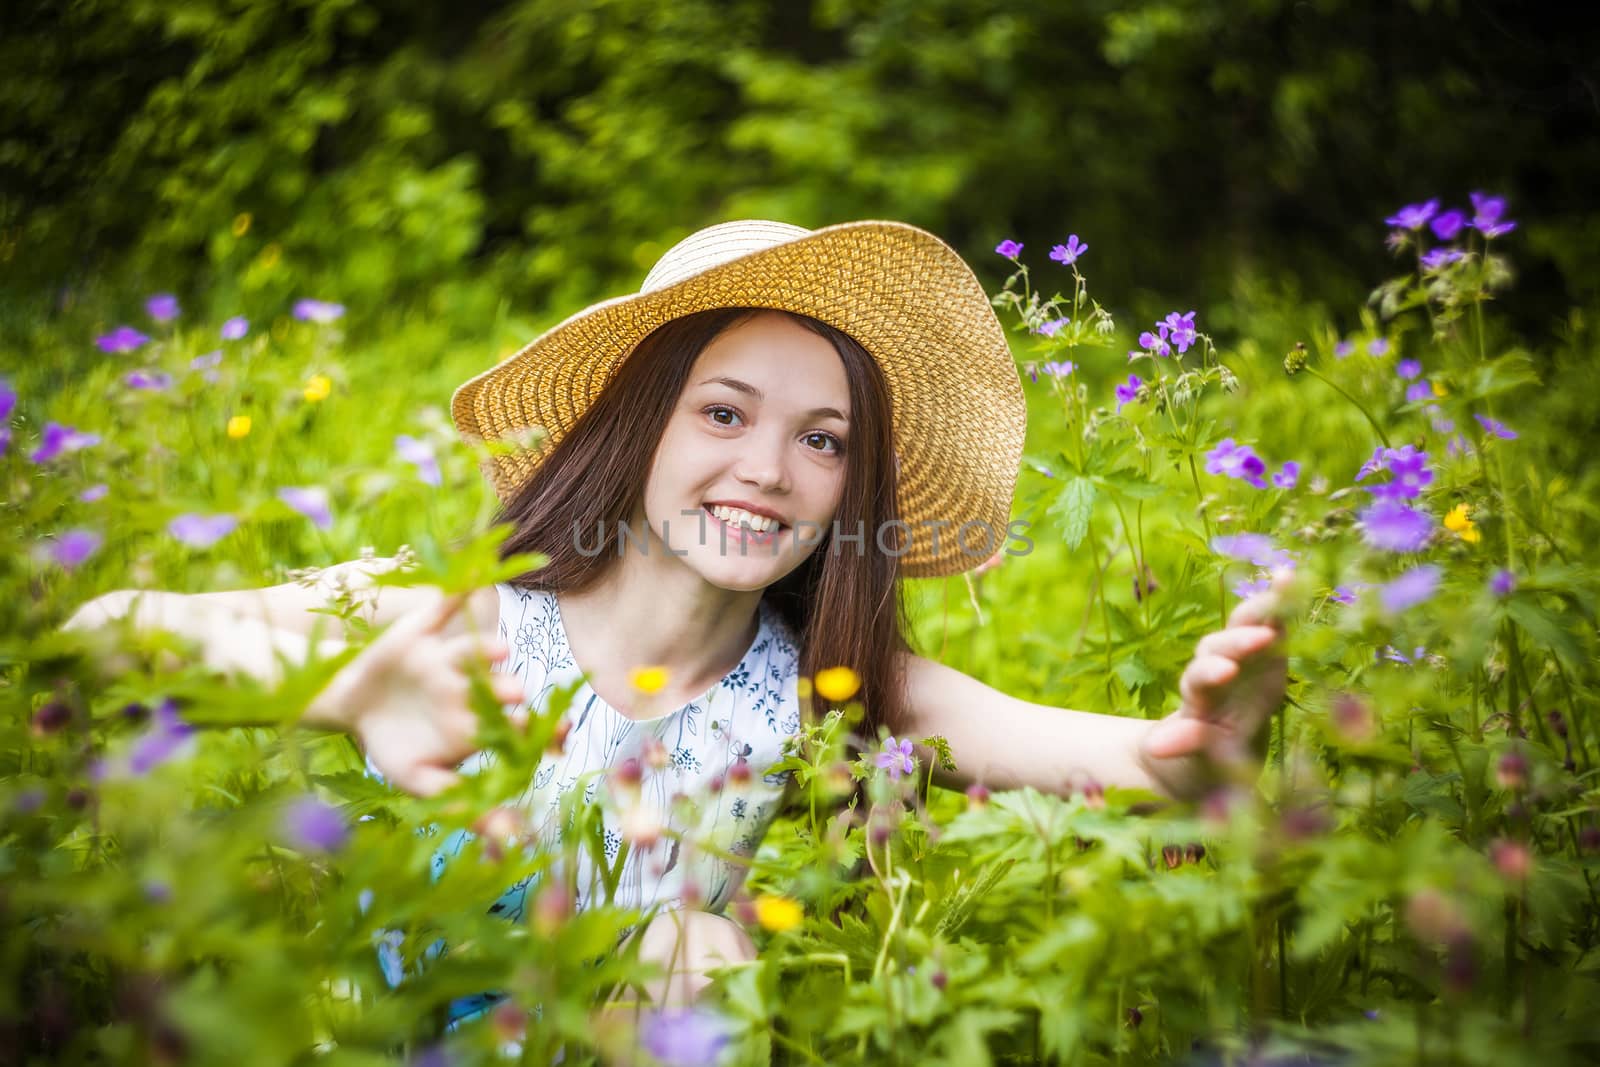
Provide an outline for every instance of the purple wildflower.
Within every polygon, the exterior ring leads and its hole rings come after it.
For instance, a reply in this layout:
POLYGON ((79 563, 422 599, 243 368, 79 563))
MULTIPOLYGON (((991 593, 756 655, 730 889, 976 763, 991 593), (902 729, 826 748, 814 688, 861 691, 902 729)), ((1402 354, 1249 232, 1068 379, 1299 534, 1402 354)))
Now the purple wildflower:
POLYGON ((1435 271, 1459 261, 1466 255, 1458 249, 1436 248, 1423 255, 1420 262, 1424 270, 1435 271))
POLYGON ((292 313, 297 320, 323 324, 335 321, 344 315, 345 307, 340 304, 306 298, 295 302, 292 313))
POLYGON ((395 447, 400 458, 415 465, 422 481, 433 486, 442 485, 442 476, 433 449, 427 442, 402 433, 395 438, 395 447))
POLYGON ((1119 413, 1125 404, 1136 400, 1143 381, 1136 375, 1130 375, 1125 383, 1115 386, 1115 396, 1117 400, 1117 409, 1119 413))
POLYGON ((1413 380, 1420 376, 1422 369, 1420 361, 1413 359, 1405 359, 1398 362, 1396 366, 1396 372, 1403 380, 1413 380))
POLYGON ((1489 582, 1489 587, 1492 593, 1497 597, 1503 598, 1509 595, 1516 587, 1516 577, 1509 569, 1501 568, 1494 573, 1489 582))
POLYGON ((168 531, 174 538, 193 548, 208 548, 232 532, 238 524, 237 518, 230 514, 203 515, 191 513, 178 516, 169 522, 168 531))
POLYGON ((1058 378, 1072 374, 1076 368, 1075 364, 1070 361, 1052 361, 1044 364, 1040 369, 1045 374, 1058 378))
POLYGON ((1265 463, 1247 445, 1236 445, 1232 438, 1225 438, 1205 456, 1207 473, 1218 474, 1243 480, 1257 488, 1267 488, 1267 483, 1262 476, 1265 471, 1265 463))
POLYGON ((1365 540, 1373 547, 1392 552, 1419 552, 1431 539, 1435 525, 1429 513, 1415 509, 1395 498, 1380 498, 1359 514, 1365 540))
POLYGON ((1167 339, 1171 329, 1164 324, 1157 324, 1156 332, 1145 331, 1140 334, 1138 342, 1142 349, 1150 352, 1156 356, 1167 356, 1171 354, 1171 349, 1167 339))
POLYGON ((1513 221, 1501 221, 1505 206, 1505 201, 1503 197, 1488 196, 1479 192, 1470 193, 1475 213, 1472 225, 1490 239, 1512 232, 1518 224, 1513 221))
POLYGON ((1475 418, 1486 432, 1502 439, 1512 440, 1518 437, 1517 433, 1498 420, 1479 414, 1474 414, 1475 418))
POLYGON ((103 543, 103 537, 95 531, 84 529, 75 529, 62 534, 51 547, 51 554, 56 563, 69 570, 76 567, 88 559, 103 543))
POLYGON ((718 1060, 730 1036, 720 1017, 706 1008, 693 1006, 687 1008, 662 1010, 651 1014, 640 1028, 640 1042, 649 1055, 667 1067, 708 1067, 718 1060))
POLYGON ((1282 489, 1291 489, 1296 486, 1300 472, 1300 464, 1296 461, 1286 461, 1279 472, 1274 474, 1271 479, 1273 485, 1282 489))
POLYGON ((106 483, 99 483, 83 490, 78 497, 81 502, 90 503, 96 502, 106 497, 109 491, 106 483))
POLYGON ((1334 345, 1333 352, 1335 357, 1341 359, 1347 358, 1353 351, 1354 347, 1353 343, 1347 340, 1341 340, 1334 345))
POLYGON ((1246 599, 1251 596, 1269 590, 1271 583, 1268 577, 1259 577, 1254 579, 1245 579, 1234 584, 1232 591, 1237 598, 1246 599))
POLYGON ((15 409, 17 399, 17 395, 9 380, 4 378, 0 378, 0 422, 8 421, 15 409))
POLYGON ((161 391, 169 387, 173 380, 171 375, 165 372, 137 370, 125 375, 124 384, 131 389, 161 391))
POLYGON ((121 325, 110 333, 97 338, 96 343, 106 353, 119 354, 133 351, 145 344, 150 338, 130 326, 121 325))
POLYGON ((348 829, 338 811, 313 796, 307 795, 299 798, 286 807, 282 815, 281 830, 286 840, 294 847, 302 851, 335 852, 343 846, 348 836, 348 829))
POLYGON ((177 703, 169 698, 161 702, 154 710, 150 727, 133 745, 128 758, 128 770, 134 774, 141 775, 178 754, 194 733, 194 728, 179 717, 177 703))
POLYGON ((1453 456, 1463 456, 1471 454, 1473 450, 1471 445, 1462 434, 1457 433, 1451 435, 1447 442, 1446 447, 1447 454, 1453 456))
POLYGON ((1005 239, 996 246, 995 251, 998 254, 1009 259, 1014 259, 1019 255, 1023 248, 1022 244, 1010 239, 1005 239))
POLYGON ((1453 209, 1439 215, 1431 220, 1429 225, 1435 235, 1441 240, 1453 240, 1467 224, 1467 219, 1463 211, 1453 209))
POLYGON ((1352 585, 1339 585, 1329 594, 1328 600, 1348 605, 1355 603, 1357 598, 1357 587, 1352 585))
POLYGON ((913 773, 915 768, 912 743, 908 740, 897 741, 895 737, 889 736, 883 743, 883 750, 875 756, 876 766, 887 771, 891 780, 897 780, 904 774, 913 773))
POLYGON ((222 350, 216 350, 196 357, 191 361, 190 368, 198 370, 216 368, 222 360, 222 350))
POLYGON ((249 333, 249 321, 245 317, 236 316, 228 319, 222 325, 220 332, 222 339, 232 341, 244 338, 249 333))
POLYGON ((1426 655, 1426 646, 1416 646, 1410 656, 1391 645, 1386 645, 1379 658, 1405 665, 1413 665, 1423 660, 1426 655))
POLYGON ((1043 336, 1052 337, 1056 336, 1060 330, 1070 323, 1070 319, 1066 317, 1060 317, 1046 322, 1039 326, 1034 332, 1043 336))
POLYGON ((1385 219, 1386 224, 1410 230, 1419 230, 1434 216, 1438 208, 1438 199, 1431 199, 1423 203, 1404 206, 1395 215, 1385 219))
POLYGON ((51 461, 61 454, 74 452, 97 444, 102 439, 99 435, 81 432, 71 427, 51 421, 46 423, 42 432, 40 445, 30 456, 31 463, 40 464, 51 461))
POLYGON ((173 294, 167 293, 161 293, 151 297, 146 301, 145 308, 150 317, 155 321, 164 323, 170 321, 178 316, 180 312, 179 302, 173 294))
POLYGON ((1293 564, 1292 559, 1286 551, 1275 546, 1269 537, 1255 533, 1242 533, 1231 535, 1218 535, 1211 540, 1211 548, 1220 554, 1236 560, 1246 561, 1262 567, 1277 567, 1293 564))
POLYGON ((1387 355, 1390 350, 1390 344, 1389 339, 1380 337, 1374 339, 1367 344, 1367 352, 1374 357, 1381 357, 1387 355))
POLYGON ((1435 564, 1424 564, 1406 572, 1379 588, 1380 603, 1386 612, 1396 613, 1406 610, 1430 599, 1437 591, 1442 575, 1441 569, 1435 564))
POLYGON ((1432 385, 1425 379, 1409 385, 1406 391, 1405 398, 1408 403, 1416 403, 1424 401, 1433 395, 1432 385))
POLYGON ((1386 450, 1382 445, 1376 447, 1372 455, 1362 466, 1358 471, 1354 480, 1359 482, 1365 477, 1382 469, 1386 450))
POLYGON ((278 497, 296 511, 310 519, 319 528, 325 530, 330 529, 333 523, 328 492, 325 488, 318 486, 310 487, 286 487, 279 490, 278 497))
POLYGON ((1384 449, 1384 466, 1394 477, 1389 483, 1368 487, 1375 496, 1397 499, 1412 499, 1420 495, 1423 488, 1433 481, 1434 474, 1427 466, 1427 454, 1408 444, 1398 449, 1384 449))
POLYGON ((1180 355, 1184 354, 1197 338, 1195 320, 1196 312, 1192 310, 1181 315, 1176 312, 1169 313, 1162 322, 1171 332, 1171 340, 1180 355))
POLYGON ((11 440, 12 435, 10 426, 0 425, 0 456, 4 456, 8 450, 11 440))
POLYGON ((1080 242, 1077 234, 1070 234, 1065 245, 1057 245, 1052 248, 1049 254, 1049 258, 1065 265, 1074 265, 1078 258, 1088 250, 1088 245, 1080 242))

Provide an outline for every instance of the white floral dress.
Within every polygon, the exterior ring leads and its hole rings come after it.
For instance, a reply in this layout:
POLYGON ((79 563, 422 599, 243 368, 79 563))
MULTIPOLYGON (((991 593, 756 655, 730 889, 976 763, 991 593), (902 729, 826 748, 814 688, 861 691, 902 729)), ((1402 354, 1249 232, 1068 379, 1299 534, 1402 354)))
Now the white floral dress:
MULTIPOLYGON (((794 635, 777 611, 762 601, 756 637, 738 665, 700 697, 667 714, 646 720, 632 720, 611 707, 585 682, 580 683, 564 716, 571 726, 561 754, 547 753, 519 800, 537 837, 554 848, 563 840, 559 814, 562 798, 584 783, 586 800, 594 800, 608 769, 636 757, 641 764, 640 802, 655 810, 662 825, 734 855, 752 856, 772 821, 791 775, 762 773, 782 758, 786 741, 800 729, 799 656, 794 635), (724 779, 741 758, 751 771, 748 785, 712 790, 713 779, 724 779), (699 810, 695 825, 679 825, 673 798, 678 792, 690 796, 699 810), (656 741, 666 753, 666 766, 653 768, 645 757, 656 741)), ((499 584, 499 637, 512 651, 497 669, 520 676, 528 707, 542 711, 554 691, 579 683, 581 672, 574 660, 554 593, 499 584)), ((629 908, 680 907, 686 882, 697 886, 701 908, 720 913, 743 879, 743 866, 663 835, 651 848, 630 848, 612 904, 629 908)), ((579 850, 576 907, 581 910, 604 888, 588 852, 579 850)), ((513 922, 523 919, 531 881, 522 881, 508 889, 489 909, 513 922)), ((604 812, 606 856, 613 861, 623 839, 619 814, 608 805, 604 812)), ((435 875, 466 845, 470 835, 458 831, 445 840, 433 858, 435 875)), ((499 998, 486 995, 459 1000, 451 1011, 452 1024, 478 1014, 499 998)), ((464 774, 481 769, 494 755, 480 752, 460 765, 464 774)))

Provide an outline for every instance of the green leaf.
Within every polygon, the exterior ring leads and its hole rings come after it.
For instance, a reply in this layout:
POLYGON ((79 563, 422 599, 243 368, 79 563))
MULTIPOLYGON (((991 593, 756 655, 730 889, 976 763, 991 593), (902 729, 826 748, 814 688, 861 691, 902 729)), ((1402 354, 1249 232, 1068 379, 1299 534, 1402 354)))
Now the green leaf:
POLYGON ((1091 479, 1076 475, 1065 483, 1048 513, 1061 521, 1064 539, 1070 549, 1077 550, 1087 534, 1097 488, 1091 479))

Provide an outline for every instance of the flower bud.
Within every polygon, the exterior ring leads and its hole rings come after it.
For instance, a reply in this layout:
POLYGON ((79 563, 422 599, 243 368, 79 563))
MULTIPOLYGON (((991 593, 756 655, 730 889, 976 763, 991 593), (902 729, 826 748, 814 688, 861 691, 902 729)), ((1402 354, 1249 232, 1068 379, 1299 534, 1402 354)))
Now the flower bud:
POLYGON ((80 811, 88 806, 91 796, 87 791, 81 788, 73 788, 66 793, 64 799, 68 808, 75 811, 80 811))
POLYGON ((33 715, 31 724, 33 735, 41 737, 56 733, 69 724, 73 715, 72 708, 62 701, 50 701, 39 708, 33 715))
POLYGON ((554 755, 560 755, 564 753, 566 741, 572 729, 571 719, 563 718, 557 723, 546 751, 554 755))
POLYGON ((893 832, 893 828, 885 822, 880 820, 874 820, 870 826, 869 835, 872 842, 875 846, 882 846, 891 839, 893 832))
POLYGON ((620 828, 622 836, 625 840, 640 848, 650 848, 659 840, 663 827, 658 813, 649 805, 642 803, 635 803, 624 812, 621 819, 620 828))
POLYGON ((527 1013, 513 1002, 506 1000, 497 1005, 491 1015, 492 1028, 501 1042, 521 1041, 524 1037, 526 1030, 527 1013))
POLYGON ((990 791, 980 783, 974 783, 967 788, 966 793, 970 806, 974 808, 985 808, 990 800, 990 791))
POLYGON ((1130 1028, 1138 1028, 1143 1020, 1143 1014, 1137 1006, 1131 1006, 1127 1012, 1127 1023, 1130 1028))
POLYGON ((1088 779, 1082 790, 1085 806, 1093 810, 1102 810, 1105 806, 1103 787, 1093 779, 1088 779))
POLYGON ((136 724, 144 722, 149 717, 149 709, 143 704, 139 702, 131 702, 120 708, 120 714, 125 721, 136 724))
POLYGON ((1446 948, 1444 971, 1444 985, 1447 992, 1456 995, 1469 993, 1475 982, 1477 971, 1474 944, 1470 936, 1464 932, 1452 938, 1446 948))
POLYGON ((1529 764, 1525 756, 1519 750, 1513 749, 1502 754, 1496 766, 1496 779, 1502 789, 1520 791, 1526 788, 1529 764))
POLYGON ((1167 844, 1162 847, 1162 856, 1168 870, 1175 869, 1183 863, 1184 855, 1181 847, 1174 844, 1167 844))
POLYGON ((1505 877, 1514 882, 1525 882, 1533 866, 1533 855, 1528 845, 1522 842, 1503 839, 1496 839, 1490 846, 1489 855, 1497 870, 1505 877))
POLYGON ((1448 941, 1466 935, 1466 925, 1456 904, 1442 893, 1430 887, 1426 887, 1412 894, 1405 905, 1405 918, 1409 927, 1418 938, 1431 944, 1448 941))
POLYGON ((948 976, 946 972, 942 970, 937 970, 930 977, 930 981, 934 988, 942 992, 947 988, 948 982, 948 976))
POLYGON ((1563 715, 1559 710, 1551 710, 1547 715, 1547 720, 1552 729, 1557 736, 1564 739, 1568 737, 1568 728, 1563 715))
POLYGON ((1192 843, 1185 847, 1184 855, 1187 862, 1193 863, 1197 863, 1204 859, 1206 852, 1204 845, 1197 843, 1192 843))
POLYGON ((566 885, 556 882, 546 882, 539 887, 532 911, 532 924, 535 930, 542 938, 549 939, 573 915, 573 899, 566 885))
POLYGON ((630 795, 636 795, 642 778, 642 772, 640 763, 637 758, 629 757, 621 762, 611 773, 611 780, 614 787, 630 795))
POLYGON ((1286 375, 1292 376, 1304 370, 1309 360, 1307 348, 1304 342, 1296 342, 1294 347, 1285 358, 1284 365, 1286 375))
POLYGON ((1377 722, 1371 708, 1357 696, 1349 693, 1341 693, 1334 700, 1330 714, 1331 721, 1342 738, 1351 743, 1358 744, 1370 741, 1377 734, 1377 722))
POLYGON ((1587 852, 1600 852, 1600 827, 1586 826, 1578 832, 1578 842, 1581 850, 1587 852))

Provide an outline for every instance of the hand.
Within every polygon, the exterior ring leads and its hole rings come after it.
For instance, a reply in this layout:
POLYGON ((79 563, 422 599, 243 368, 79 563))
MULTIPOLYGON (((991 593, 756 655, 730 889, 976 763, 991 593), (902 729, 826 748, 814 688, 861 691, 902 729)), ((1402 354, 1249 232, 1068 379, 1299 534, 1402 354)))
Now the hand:
POLYGON ((1176 797, 1191 798, 1219 777, 1256 775, 1268 740, 1264 726, 1284 700, 1288 664, 1280 649, 1285 630, 1279 611, 1293 574, 1282 568, 1274 573, 1270 588, 1243 601, 1230 614, 1227 627, 1203 637, 1180 680, 1181 706, 1141 736, 1139 762, 1176 797))
MULTIPOLYGON (((435 593, 427 602, 396 620, 381 636, 338 672, 315 703, 333 710, 323 717, 340 721, 358 738, 375 767, 394 785, 417 796, 433 796, 459 779, 453 768, 477 749, 478 720, 470 705, 471 672, 507 657, 510 649, 472 633, 447 633, 447 627, 469 598, 435 593)), ((495 673, 488 679, 495 698, 503 704, 520 703, 524 698, 521 682, 515 675, 495 673)))

